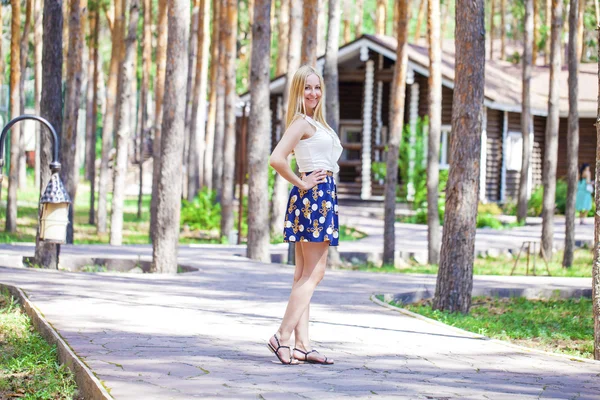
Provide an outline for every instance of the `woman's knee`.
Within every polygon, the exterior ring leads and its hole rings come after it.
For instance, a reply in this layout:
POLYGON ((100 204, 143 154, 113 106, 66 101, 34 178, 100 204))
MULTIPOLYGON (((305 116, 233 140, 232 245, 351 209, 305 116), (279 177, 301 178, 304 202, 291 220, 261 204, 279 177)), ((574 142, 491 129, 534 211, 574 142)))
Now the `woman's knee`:
POLYGON ((303 274, 302 278, 304 278, 314 284, 315 286, 319 284, 322 280, 324 276, 325 270, 325 268, 320 268, 320 266, 316 266, 310 273, 307 273, 303 274))

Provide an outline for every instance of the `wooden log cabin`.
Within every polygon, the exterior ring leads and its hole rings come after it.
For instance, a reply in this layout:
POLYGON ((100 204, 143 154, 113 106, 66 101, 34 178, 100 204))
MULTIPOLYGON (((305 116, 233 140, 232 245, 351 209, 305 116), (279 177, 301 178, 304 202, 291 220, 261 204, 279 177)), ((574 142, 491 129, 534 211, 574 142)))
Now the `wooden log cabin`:
MULTIPOLYGON (((390 91, 396 55, 396 39, 387 36, 364 35, 339 49, 339 91, 340 115, 339 134, 344 150, 340 160, 340 176, 338 188, 341 195, 368 200, 382 199, 383 185, 373 178, 372 163, 385 160, 385 146, 388 137, 391 97, 390 91)), ((484 121, 482 135, 480 198, 483 202, 504 202, 517 196, 521 164, 522 139, 521 128, 521 65, 499 60, 486 60, 486 69, 484 121)), ((529 191, 542 183, 548 93, 549 67, 536 65, 533 69, 532 98, 533 130, 531 134, 532 154, 529 191)), ((428 47, 410 44, 408 48, 408 70, 404 121, 414 130, 418 118, 427 116, 428 70, 428 47)), ((579 163, 586 162, 594 166, 596 142, 595 120, 596 106, 597 64, 582 64, 579 83, 580 142, 579 163)), ((440 158, 440 168, 448 168, 451 159, 450 146, 453 88, 454 84, 454 50, 452 42, 444 42, 442 62, 442 128, 440 158)), ((560 121, 557 177, 564 178, 567 171, 566 147, 568 104, 567 70, 565 66, 560 75, 560 121)), ((270 82, 271 138, 273 148, 282 135, 280 123, 285 76, 279 76, 270 82)), ((249 105, 250 95, 246 93, 240 97, 242 106, 249 105)), ((321 72, 325 57, 319 57, 317 67, 321 72)))

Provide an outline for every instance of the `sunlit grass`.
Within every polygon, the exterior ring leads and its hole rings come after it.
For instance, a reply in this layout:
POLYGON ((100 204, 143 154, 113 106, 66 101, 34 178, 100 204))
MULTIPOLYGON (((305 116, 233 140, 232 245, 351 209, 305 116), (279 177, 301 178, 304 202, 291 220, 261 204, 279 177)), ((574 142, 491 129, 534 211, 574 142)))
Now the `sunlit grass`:
MULTIPOLYGON (((391 303, 392 305, 405 308, 409 310, 456 327, 497 339, 506 340, 519 344, 540 349, 584 357, 593 358, 593 322, 592 301, 586 298, 574 299, 566 299, 530 300, 523 298, 505 298, 473 297, 472 306, 468 315, 457 313, 442 312, 431 308, 431 300, 409 305, 391 303)), ((382 296, 377 296, 382 300, 382 296)))

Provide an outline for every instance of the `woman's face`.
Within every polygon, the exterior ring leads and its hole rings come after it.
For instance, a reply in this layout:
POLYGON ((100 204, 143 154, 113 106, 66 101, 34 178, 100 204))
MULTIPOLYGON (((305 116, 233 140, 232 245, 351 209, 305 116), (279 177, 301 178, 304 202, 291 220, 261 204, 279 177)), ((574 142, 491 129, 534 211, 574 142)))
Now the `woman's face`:
POLYGON ((585 177, 589 177, 587 178, 591 177, 591 171, 589 166, 586 166, 583 171, 582 176, 585 177))
POLYGON ((318 104, 322 95, 321 86, 320 81, 317 75, 312 74, 306 77, 304 92, 304 97, 305 105, 307 110, 314 110, 318 104))

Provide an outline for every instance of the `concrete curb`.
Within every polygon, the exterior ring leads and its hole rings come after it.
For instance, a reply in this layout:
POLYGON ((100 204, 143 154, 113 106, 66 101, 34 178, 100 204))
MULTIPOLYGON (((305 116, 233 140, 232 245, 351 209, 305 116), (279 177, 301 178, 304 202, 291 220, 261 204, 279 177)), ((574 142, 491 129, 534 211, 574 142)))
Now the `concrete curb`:
POLYGON ((31 318, 34 328, 51 344, 56 345, 59 362, 71 370, 74 375, 80 394, 86 399, 97 400, 115 400, 102 385, 89 368, 77 356, 69 346, 35 306, 20 288, 10 285, 0 283, 0 289, 7 289, 13 297, 17 298, 27 314, 31 318))
POLYGON ((378 305, 400 313, 443 328, 452 330, 456 333, 469 337, 492 342, 501 345, 517 349, 524 352, 534 353, 556 357, 573 361, 587 363, 595 365, 600 365, 600 360, 596 360, 584 358, 578 356, 574 356, 546 351, 527 347, 519 345, 506 341, 495 339, 446 324, 410 311, 403 308, 395 307, 376 298, 376 295, 371 295, 370 300, 378 305))

